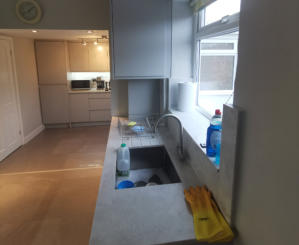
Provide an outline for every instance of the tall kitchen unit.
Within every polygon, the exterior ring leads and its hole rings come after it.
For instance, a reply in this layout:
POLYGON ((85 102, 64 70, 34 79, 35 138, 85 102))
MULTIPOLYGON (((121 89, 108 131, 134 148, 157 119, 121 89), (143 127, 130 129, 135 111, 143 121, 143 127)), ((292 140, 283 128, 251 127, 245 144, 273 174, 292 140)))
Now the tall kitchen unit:
POLYGON ((171 71, 171 46, 172 0, 110 0, 111 18, 111 27, 110 31, 111 39, 111 71, 113 86, 112 90, 113 112, 116 116, 119 111, 124 111, 116 102, 124 99, 120 97, 124 92, 122 83, 128 83, 128 113, 129 117, 150 115, 151 114, 161 114, 166 106, 164 92, 165 92, 166 80, 170 77, 171 71), (114 94, 114 89, 123 91, 114 94))
POLYGON ((38 74, 38 78, 40 93, 41 107, 42 113, 43 123, 47 126, 55 124, 65 124, 69 122, 68 103, 68 90, 67 73, 69 69, 68 59, 67 52, 67 46, 66 42, 62 41, 45 41, 39 40, 35 42, 36 56, 38 74))
POLYGON ((113 79, 158 79, 170 77, 171 51, 171 0, 111 0, 111 13, 112 19, 111 32, 112 62, 112 75, 113 79))

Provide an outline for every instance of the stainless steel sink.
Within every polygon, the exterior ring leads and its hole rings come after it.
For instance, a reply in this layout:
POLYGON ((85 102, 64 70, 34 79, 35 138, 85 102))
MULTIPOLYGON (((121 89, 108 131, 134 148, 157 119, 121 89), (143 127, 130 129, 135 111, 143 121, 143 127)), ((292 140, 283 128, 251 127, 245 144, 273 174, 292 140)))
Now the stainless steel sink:
POLYGON ((132 148, 130 150, 130 162, 131 166, 130 170, 130 174, 128 177, 124 177, 116 176, 116 188, 118 183, 124 180, 130 180, 135 183, 139 181, 143 181, 148 183, 150 178, 154 175, 158 176, 161 182, 157 184, 166 184, 177 183, 181 182, 179 177, 167 152, 164 147, 157 147, 132 148))

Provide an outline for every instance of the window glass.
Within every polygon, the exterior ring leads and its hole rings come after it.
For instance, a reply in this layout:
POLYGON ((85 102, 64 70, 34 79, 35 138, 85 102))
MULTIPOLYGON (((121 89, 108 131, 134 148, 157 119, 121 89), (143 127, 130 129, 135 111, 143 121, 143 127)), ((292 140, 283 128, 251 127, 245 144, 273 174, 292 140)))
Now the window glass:
POLYGON ((200 63, 201 68, 200 69, 200 90, 232 90, 233 88, 234 62, 234 55, 224 55, 226 56, 218 55, 202 55, 200 63))
POLYGON ((240 10, 240 4, 241 0, 218 0, 213 3, 205 8, 205 10, 203 10, 205 14, 204 15, 204 25, 208 25, 214 22, 218 21, 223 17, 225 16, 234 14, 239 12, 240 10))
POLYGON ((234 43, 201 43, 201 50, 230 50, 234 49, 234 43))
POLYGON ((233 94, 235 74, 237 63, 237 58, 238 50, 237 52, 238 32, 232 33, 216 37, 200 40, 200 52, 199 59, 200 57, 199 72, 199 82, 198 105, 212 115, 214 114, 215 109, 222 109, 224 103, 233 103, 233 94))

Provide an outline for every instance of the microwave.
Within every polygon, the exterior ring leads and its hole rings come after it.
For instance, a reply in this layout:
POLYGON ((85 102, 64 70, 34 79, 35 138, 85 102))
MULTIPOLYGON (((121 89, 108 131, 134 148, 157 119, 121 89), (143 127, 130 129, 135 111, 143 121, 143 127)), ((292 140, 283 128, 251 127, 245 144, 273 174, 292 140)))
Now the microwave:
POLYGON ((71 89, 74 90, 80 90, 85 89, 87 90, 91 88, 91 85, 90 80, 72 80, 71 83, 71 89))

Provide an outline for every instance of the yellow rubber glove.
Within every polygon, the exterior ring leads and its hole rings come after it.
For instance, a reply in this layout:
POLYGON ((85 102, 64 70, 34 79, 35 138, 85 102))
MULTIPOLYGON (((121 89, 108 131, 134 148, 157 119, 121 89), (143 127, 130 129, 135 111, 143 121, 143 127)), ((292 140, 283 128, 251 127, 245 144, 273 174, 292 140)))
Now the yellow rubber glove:
POLYGON ((191 207, 193 215, 194 227, 195 234, 198 241, 213 242, 224 242, 231 241, 233 237, 233 234, 230 228, 224 219, 217 206, 211 197, 211 193, 204 187, 195 187, 197 188, 190 187, 189 190, 184 190, 186 200, 187 200, 191 207))
POLYGON ((197 188, 190 187, 189 190, 184 191, 186 199, 190 205, 192 210, 193 216, 194 228, 196 239, 199 241, 203 241, 207 242, 218 234, 223 231, 222 227, 219 223, 215 213, 208 198, 204 194, 202 187, 195 187, 197 188))
POLYGON ((206 189, 208 188, 204 187, 203 190, 204 195, 209 199, 211 206, 213 209, 215 213, 219 223, 222 227, 223 231, 216 235, 216 236, 209 240, 209 242, 228 242, 232 240, 234 236, 234 235, 230 227, 224 218, 215 202, 211 196, 211 193, 206 189))
POLYGON ((229 242, 233 240, 234 236, 234 235, 230 227, 226 221, 223 216, 220 212, 219 209, 216 204, 213 200, 211 200, 213 208, 214 209, 218 219, 223 229, 223 232, 220 233, 208 242, 229 242))

